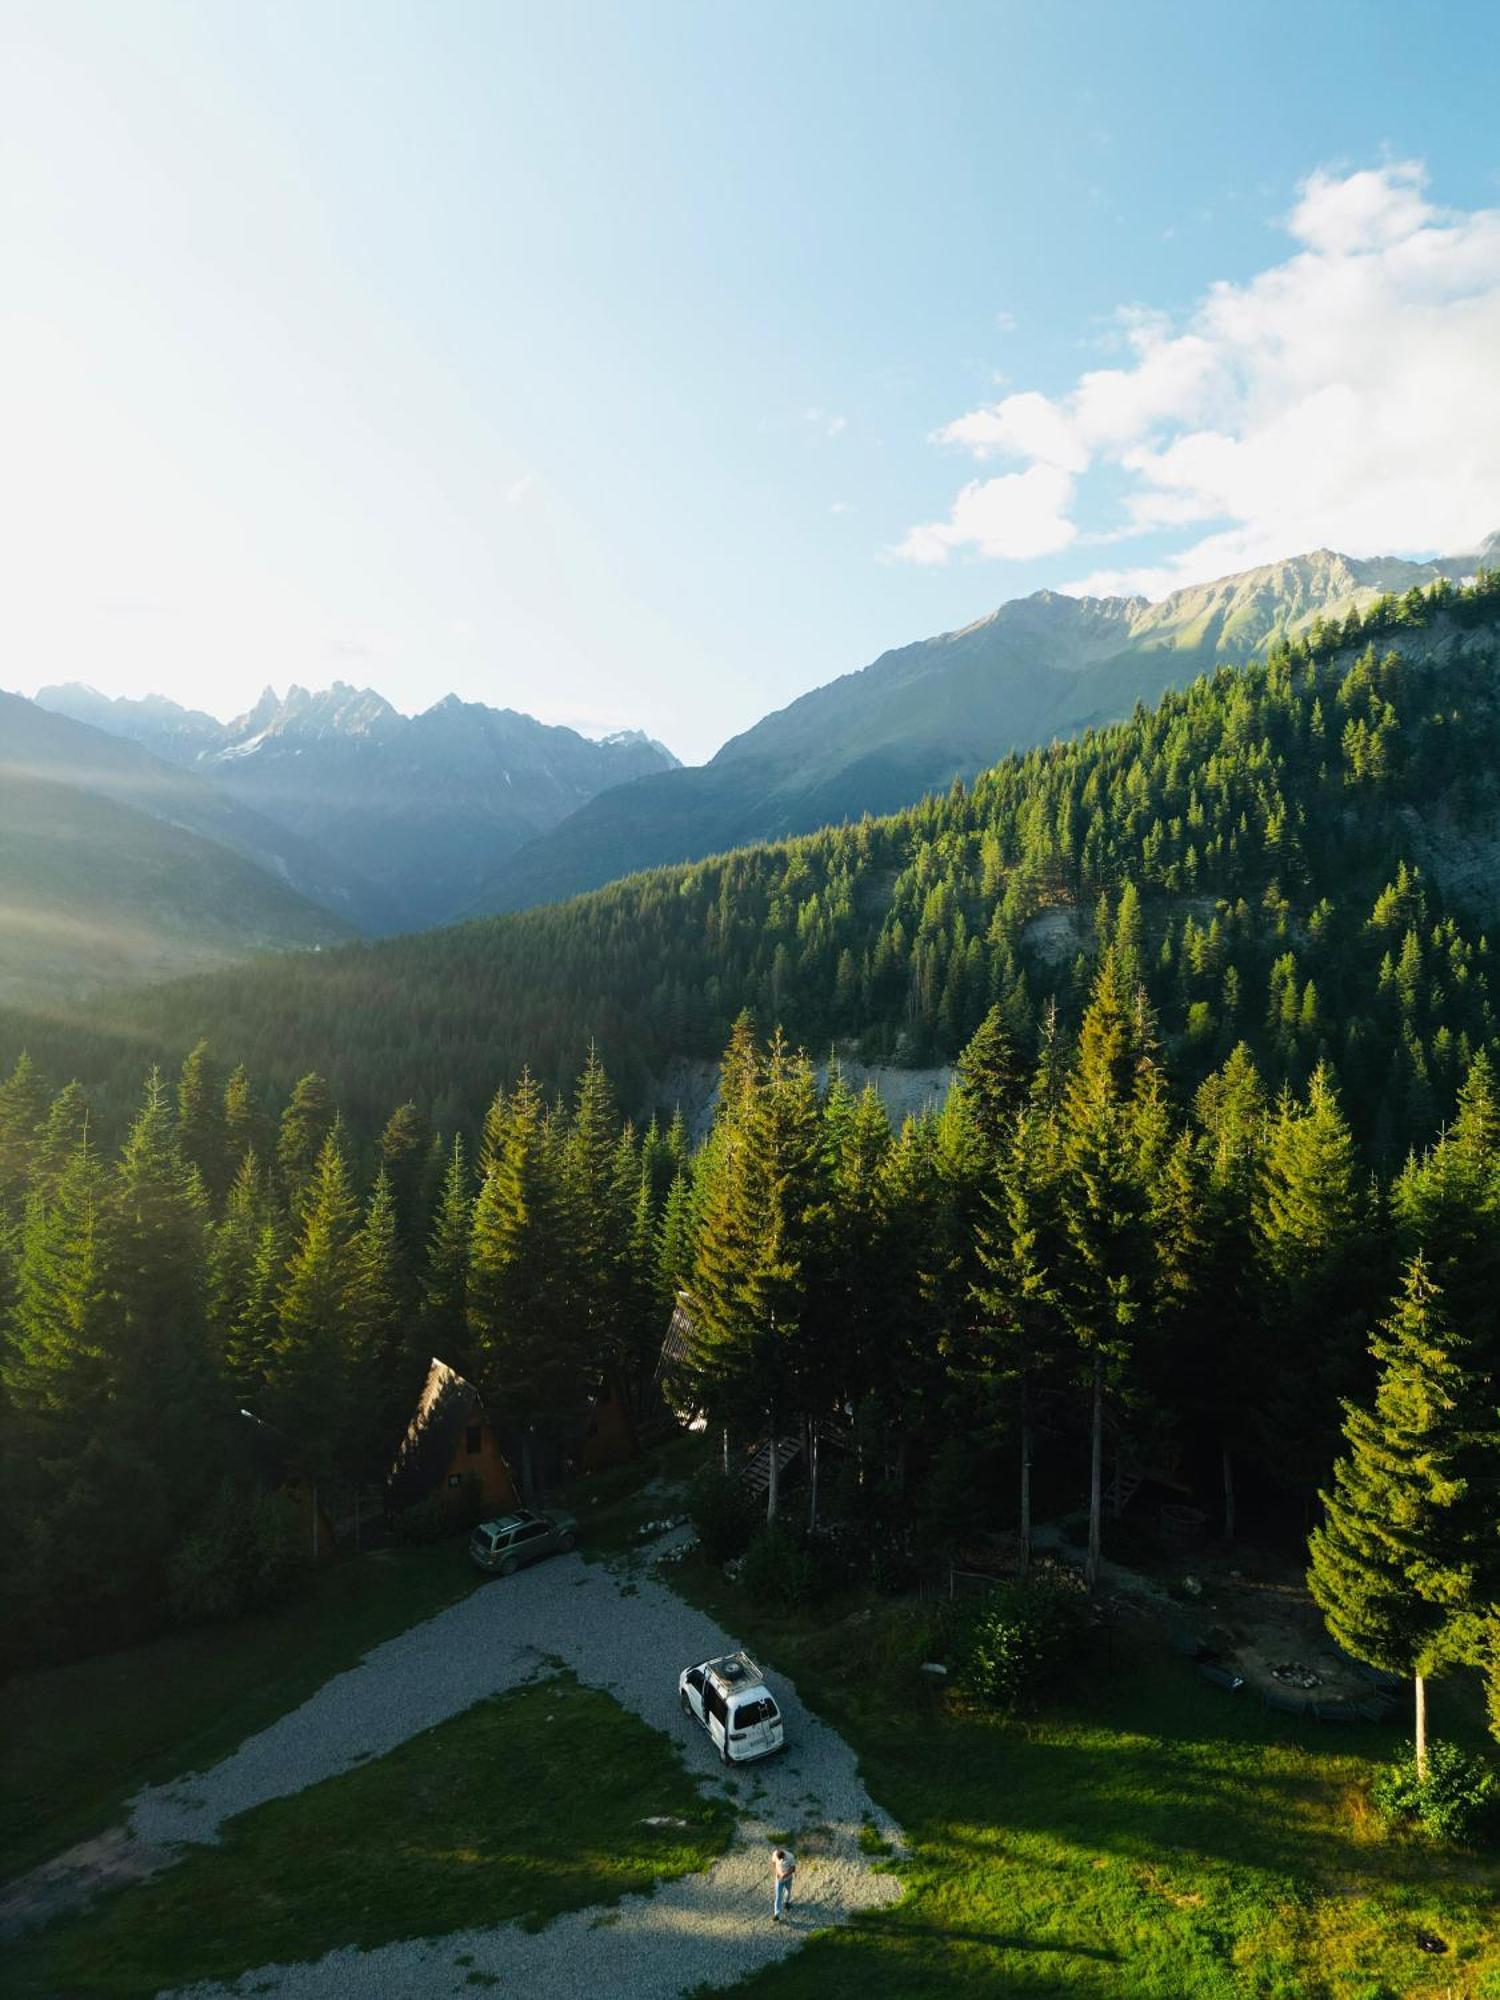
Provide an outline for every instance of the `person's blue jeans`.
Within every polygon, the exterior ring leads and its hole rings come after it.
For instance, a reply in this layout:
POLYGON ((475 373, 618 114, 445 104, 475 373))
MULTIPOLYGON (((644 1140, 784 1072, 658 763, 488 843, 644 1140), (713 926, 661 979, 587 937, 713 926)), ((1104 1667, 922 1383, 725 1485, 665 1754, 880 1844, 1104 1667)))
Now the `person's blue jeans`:
POLYGON ((790 1902, 792 1882, 792 1877, 789 1875, 775 1879, 774 1894, 773 1915, 779 1919, 790 1902))

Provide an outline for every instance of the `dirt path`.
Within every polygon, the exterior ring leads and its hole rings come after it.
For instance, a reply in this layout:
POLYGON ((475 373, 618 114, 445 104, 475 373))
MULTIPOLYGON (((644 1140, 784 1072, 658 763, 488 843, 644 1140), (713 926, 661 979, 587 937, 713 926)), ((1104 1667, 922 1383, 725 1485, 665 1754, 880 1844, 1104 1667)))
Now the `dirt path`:
POLYGON ((706 1791, 727 1785, 742 1815, 734 1845, 713 1868, 607 1910, 576 1912, 534 1933, 506 1926, 390 1945, 369 1953, 337 1951, 307 1965, 255 1967, 231 1985, 185 1988, 194 1996, 255 1992, 318 2000, 392 1993, 424 2000, 475 1990, 474 1972, 537 2000, 626 1991, 643 1999, 680 1995, 699 1985, 728 1985, 796 1947, 810 1932, 899 1897, 898 1881, 877 1871, 858 1845, 865 1820, 898 1847, 900 1830, 868 1799, 848 1745, 806 1710, 789 1682, 768 1675, 786 1718, 789 1750, 766 1764, 726 1772, 702 1732, 679 1711, 675 1681, 681 1665, 731 1649, 736 1641, 648 1574, 630 1576, 571 1556, 491 1584, 380 1647, 208 1772, 136 1795, 126 1826, 22 1879, 7 1898, 12 1922, 39 1919, 80 1903, 98 1888, 156 1873, 182 1845, 214 1842, 227 1818, 363 1763, 488 1696, 564 1667, 678 1741, 706 1791), (791 1923, 771 1924, 768 1849, 771 1833, 790 1831, 799 1841, 798 1905, 791 1923))

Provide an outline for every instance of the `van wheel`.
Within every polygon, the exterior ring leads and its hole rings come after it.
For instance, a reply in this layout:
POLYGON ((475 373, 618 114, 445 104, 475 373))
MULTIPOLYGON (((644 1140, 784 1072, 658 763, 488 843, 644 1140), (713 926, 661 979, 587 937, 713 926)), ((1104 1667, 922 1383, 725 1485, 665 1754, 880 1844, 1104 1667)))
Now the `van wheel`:
POLYGON ((719 1746, 719 1753, 721 1758, 721 1762, 727 1766, 731 1761, 729 1755, 726 1742, 719 1746))
POLYGON ((499 1566, 499 1576, 506 1577, 513 1575, 517 1570, 519 1566, 517 1558, 513 1555, 505 1558, 499 1566))
POLYGON ((564 1553, 571 1552, 576 1545, 576 1536, 571 1533, 566 1533, 560 1539, 558 1545, 559 1552, 564 1553))
POLYGON ((681 1689, 679 1693, 680 1705, 683 1713, 691 1718, 692 1714, 691 1704, 686 1689, 681 1689))

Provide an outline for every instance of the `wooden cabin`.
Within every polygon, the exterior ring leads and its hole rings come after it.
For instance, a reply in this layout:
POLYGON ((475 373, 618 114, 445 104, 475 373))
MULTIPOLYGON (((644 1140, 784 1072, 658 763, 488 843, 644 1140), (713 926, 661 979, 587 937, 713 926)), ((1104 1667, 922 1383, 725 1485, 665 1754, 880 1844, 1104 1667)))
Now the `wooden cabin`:
POLYGON ((410 1423, 395 1456, 386 1484, 387 1509, 397 1513, 435 1497, 450 1499, 457 1513, 476 1507, 480 1518, 519 1506, 517 1487, 478 1389, 448 1365, 434 1356, 410 1423))
POLYGON ((608 1378, 590 1404, 575 1455, 575 1462, 579 1472, 590 1473, 632 1461, 639 1456, 640 1449, 635 1424, 623 1393, 614 1378, 608 1378))
POLYGON ((679 1291, 663 1343, 653 1379, 653 1391, 663 1407, 679 1422, 693 1428, 701 1428, 702 1414, 692 1405, 687 1383, 687 1369, 696 1339, 696 1329, 689 1294, 679 1291))

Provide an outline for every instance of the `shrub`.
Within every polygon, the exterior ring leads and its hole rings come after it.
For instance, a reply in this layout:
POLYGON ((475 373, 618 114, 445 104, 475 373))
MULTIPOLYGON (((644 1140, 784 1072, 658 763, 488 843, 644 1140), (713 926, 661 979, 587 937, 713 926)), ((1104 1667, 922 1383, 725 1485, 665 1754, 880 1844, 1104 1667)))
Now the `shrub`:
POLYGON ((485 1512, 482 1481, 470 1474, 460 1487, 436 1492, 395 1515, 391 1522, 392 1533, 399 1542, 417 1546, 434 1544, 475 1526, 485 1512))
POLYGON ((1374 1808, 1388 1824, 1417 1824, 1432 1837, 1472 1845, 1494 1838, 1500 1830, 1500 1784, 1492 1767, 1481 1757, 1468 1755, 1452 1743, 1440 1742, 1429 1749, 1426 1781, 1418 1779, 1414 1750, 1381 1770, 1373 1782, 1371 1795, 1374 1808))
POLYGON ((765 1528, 752 1539, 742 1561, 739 1580, 752 1600, 773 1609, 789 1609, 811 1602, 822 1592, 823 1580, 816 1556, 787 1529, 779 1526, 765 1528))
POLYGON ((297 1512, 282 1496, 258 1492, 247 1494, 225 1483, 196 1526, 177 1545, 167 1565, 167 1605, 174 1620, 187 1624, 215 1621, 270 1607, 290 1594, 306 1567, 297 1512))
POLYGON ((694 1480, 690 1493, 688 1511, 704 1552, 711 1561, 721 1564, 743 1554, 749 1546, 754 1529, 753 1518, 741 1480, 714 1468, 707 1468, 694 1480))
POLYGON ((959 1649, 957 1681, 964 1690, 992 1707, 1010 1710, 1032 1703, 1061 1673, 1083 1633, 1086 1612, 1081 1592, 1058 1579, 1043 1578, 1000 1586, 975 1613, 959 1649))

